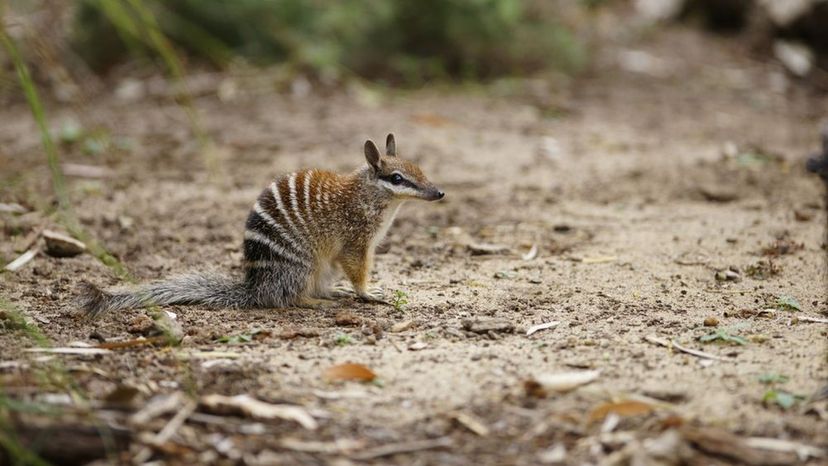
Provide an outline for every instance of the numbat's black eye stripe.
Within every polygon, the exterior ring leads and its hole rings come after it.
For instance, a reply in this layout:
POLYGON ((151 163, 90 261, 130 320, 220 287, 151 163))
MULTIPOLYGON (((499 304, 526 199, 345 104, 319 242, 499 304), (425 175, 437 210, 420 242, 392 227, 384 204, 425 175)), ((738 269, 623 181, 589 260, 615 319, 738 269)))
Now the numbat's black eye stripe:
POLYGON ((402 177, 401 181, 395 182, 394 179, 394 175, 388 175, 386 176, 380 176, 379 179, 398 186, 406 186, 416 190, 418 189, 417 185, 402 177))

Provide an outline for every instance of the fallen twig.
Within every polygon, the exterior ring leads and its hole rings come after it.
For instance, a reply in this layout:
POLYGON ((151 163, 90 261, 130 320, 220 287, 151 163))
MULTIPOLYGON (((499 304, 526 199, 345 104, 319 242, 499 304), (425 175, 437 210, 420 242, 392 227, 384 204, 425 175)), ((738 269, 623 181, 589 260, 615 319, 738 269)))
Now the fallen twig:
POLYGON ((828 324, 828 319, 822 318, 813 317, 805 316, 799 316, 795 318, 801 322, 822 323, 828 324))
POLYGON ((728 360, 722 357, 701 351, 688 348, 682 346, 674 340, 670 341, 652 335, 648 335, 643 338, 648 342, 669 348, 674 348, 680 351, 703 359, 720 360, 728 360))
POLYGON ((744 441, 748 446, 759 449, 786 453, 791 452, 795 453, 800 461, 805 461, 811 458, 821 458, 826 456, 826 451, 820 448, 796 442, 780 439, 756 437, 745 438, 744 441))
POLYGON ((111 354, 110 350, 102 348, 88 347, 58 347, 54 348, 30 348, 23 350, 32 353, 45 353, 58 354, 81 355, 94 355, 111 354))
MULTIPOLYGON (((155 446, 160 446, 167 442, 178 430, 184 423, 191 414, 195 411, 197 404, 194 400, 188 400, 185 404, 158 433, 149 439, 148 443, 155 446)), ((134 464, 143 464, 151 457, 152 453, 151 448, 143 447, 134 458, 134 464)))
POLYGON ((37 255, 38 251, 37 249, 30 249, 5 266, 4 269, 11 272, 15 272, 22 267, 31 260, 37 255))
POLYGON ((408 453, 425 450, 438 448, 449 447, 454 445, 450 437, 441 437, 436 439, 422 440, 390 444, 365 450, 357 454, 351 455, 352 459, 361 461, 374 459, 387 456, 403 453, 408 453))
POLYGON ((139 411, 133 414, 129 419, 132 424, 140 425, 144 424, 161 415, 174 410, 179 407, 184 396, 183 392, 175 392, 168 395, 159 395, 151 399, 146 406, 139 411))
POLYGON ((169 338, 165 336, 153 336, 155 337, 132 339, 132 340, 112 342, 107 342, 96 345, 96 348, 110 349, 120 349, 138 346, 157 344, 166 344, 170 342, 169 338))
POLYGON ((314 430, 319 426, 316 421, 302 406, 283 404, 272 404, 258 400, 248 395, 238 395, 230 397, 217 394, 212 394, 201 397, 201 404, 210 410, 218 413, 241 414, 260 419, 280 419, 294 421, 309 430, 314 430))
POLYGON ((292 438, 284 438, 279 441, 279 446, 285 449, 302 452, 330 454, 345 453, 345 454, 358 449, 364 445, 364 441, 356 439, 337 439, 331 442, 313 441, 308 441, 292 438))

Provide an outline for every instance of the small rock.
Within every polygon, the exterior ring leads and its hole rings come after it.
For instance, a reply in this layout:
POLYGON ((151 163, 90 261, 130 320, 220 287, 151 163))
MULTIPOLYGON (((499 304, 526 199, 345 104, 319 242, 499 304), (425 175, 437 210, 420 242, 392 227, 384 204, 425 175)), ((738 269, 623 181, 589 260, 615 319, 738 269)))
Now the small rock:
POLYGON ((488 255, 508 253, 510 250, 509 246, 484 243, 475 243, 467 245, 467 248, 473 256, 482 255, 488 255))
POLYGON ((556 139, 552 137, 542 137, 537 150, 537 153, 542 157, 549 160, 557 160, 560 156, 562 152, 560 143, 556 139))
POLYGON ((497 332, 510 333, 514 331, 515 327, 513 323, 504 319, 478 319, 474 320, 468 319, 463 321, 463 328, 468 331, 480 334, 487 334, 490 332, 497 332))
POLYGON ((698 186, 698 192, 708 201, 713 202, 726 203, 734 201, 739 198, 739 194, 735 190, 729 189, 726 187, 714 186, 698 186))
POLYGON ((337 313, 335 317, 335 324, 338 326, 358 326, 361 322, 361 318, 355 314, 351 311, 348 310, 344 310, 337 313))
POLYGON ((408 346, 409 351, 418 351, 426 348, 429 346, 427 342, 418 341, 408 346))
POLYGON ((738 282, 741 280, 741 276, 737 272, 727 269, 729 270, 720 271, 716 272, 715 277, 716 280, 722 282, 730 281, 734 282, 738 282))
POLYGON ((397 333, 405 331, 413 327, 415 323, 411 320, 408 320, 396 323, 391 327, 390 332, 397 333))
POLYGON ((654 22, 658 22, 672 19, 676 17, 680 14, 685 3, 685 0, 635 0, 634 5, 636 12, 647 21, 654 22))
POLYGON ((812 7, 815 2, 812 0, 787 0, 783 1, 777 0, 759 0, 759 4, 764 8, 766 14, 775 25, 783 28, 788 26, 808 12, 812 7))
POLYGON ((712 317, 708 317, 704 319, 703 324, 706 327, 713 327, 718 326, 719 322, 718 318, 712 317))
POLYGON ((646 396, 671 403, 679 403, 687 401, 689 398, 688 394, 684 391, 677 389, 661 387, 654 387, 650 388, 646 388, 641 392, 646 396))
POLYGON ((795 220, 801 222, 806 222, 812 220, 814 216, 815 215, 811 212, 800 210, 795 210, 794 213, 795 220))
POLYGON ((28 212, 28 209, 21 205, 16 203, 0 203, 0 213, 7 213, 22 214, 28 212))
POLYGON ((67 235, 50 230, 44 230, 42 233, 46 243, 46 251, 50 256, 57 257, 72 257, 83 253, 86 249, 85 244, 67 235))
POLYGON ((134 219, 130 217, 126 216, 119 216, 117 219, 119 225, 121 229, 126 230, 127 230, 131 229, 134 224, 134 219))
POLYGON ((813 67, 815 58, 813 52, 805 45, 800 43, 781 40, 777 40, 774 44, 773 49, 775 57, 784 65, 786 69, 794 75, 799 77, 803 77, 809 74, 813 67))
POLYGON ((115 96, 120 99, 126 101, 137 101, 142 99, 146 94, 147 89, 143 81, 137 79, 129 78, 119 83, 115 91, 115 96))
POLYGON ((289 340, 301 337, 304 338, 311 338, 318 337, 322 334, 318 330, 311 328, 289 328, 285 330, 276 336, 279 338, 289 340))
POLYGON ((567 453, 565 445, 560 442, 553 447, 546 450, 543 450, 538 453, 538 460, 544 464, 565 464, 567 457, 567 453))
POLYGON ((127 329, 129 333, 134 334, 146 336, 151 334, 154 329, 154 321, 150 317, 145 314, 141 314, 131 320, 127 329))

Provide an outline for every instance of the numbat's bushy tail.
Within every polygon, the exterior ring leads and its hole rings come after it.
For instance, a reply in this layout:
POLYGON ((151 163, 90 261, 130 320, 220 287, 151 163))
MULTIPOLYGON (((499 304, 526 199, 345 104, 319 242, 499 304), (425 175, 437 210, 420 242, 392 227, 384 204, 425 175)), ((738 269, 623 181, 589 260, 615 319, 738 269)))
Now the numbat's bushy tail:
POLYGON ((382 301, 367 287, 375 249, 389 228, 401 203, 409 199, 436 201, 445 195, 425 177, 418 166, 397 157, 394 135, 388 134, 384 157, 372 141, 365 141, 364 154, 368 164, 349 174, 339 174, 317 170, 306 170, 279 177, 261 192, 248 217, 244 237, 244 281, 215 274, 192 274, 123 290, 103 291, 89 284, 82 289, 80 305, 92 316, 110 310, 119 310, 152 305, 189 304, 224 308, 306 306, 326 305, 324 298, 331 296, 329 284, 340 269, 352 284, 357 297, 369 301, 382 301))
POLYGON ((105 312, 158 305, 182 304, 199 305, 211 308, 233 308, 250 307, 251 294, 246 285, 229 277, 217 274, 190 274, 179 276, 166 280, 128 288, 123 288, 105 291, 88 282, 83 283, 79 298, 79 305, 90 317, 95 317, 105 312))

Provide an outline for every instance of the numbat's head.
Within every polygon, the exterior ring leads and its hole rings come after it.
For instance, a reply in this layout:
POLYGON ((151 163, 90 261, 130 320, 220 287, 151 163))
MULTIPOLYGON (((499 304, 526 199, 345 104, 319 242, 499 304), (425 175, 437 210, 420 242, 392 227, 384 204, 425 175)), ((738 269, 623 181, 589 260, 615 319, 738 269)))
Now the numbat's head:
POLYGON ((386 155, 382 156, 375 143, 370 140, 366 141, 364 148, 365 157, 372 170, 372 180, 381 188, 392 194, 395 198, 404 199, 419 199, 434 201, 444 198, 444 193, 428 180, 417 165, 401 159, 396 156, 396 145, 394 135, 389 133, 386 140, 386 155))

